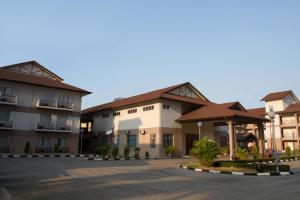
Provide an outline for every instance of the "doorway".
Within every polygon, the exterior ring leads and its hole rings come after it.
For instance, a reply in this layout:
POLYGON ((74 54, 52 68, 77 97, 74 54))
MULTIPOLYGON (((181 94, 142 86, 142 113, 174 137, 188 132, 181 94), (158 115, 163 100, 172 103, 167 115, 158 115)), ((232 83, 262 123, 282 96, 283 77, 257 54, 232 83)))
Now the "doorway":
POLYGON ((199 135, 197 134, 186 134, 186 155, 189 155, 190 150, 194 147, 193 146, 194 141, 198 141, 199 139, 199 135))

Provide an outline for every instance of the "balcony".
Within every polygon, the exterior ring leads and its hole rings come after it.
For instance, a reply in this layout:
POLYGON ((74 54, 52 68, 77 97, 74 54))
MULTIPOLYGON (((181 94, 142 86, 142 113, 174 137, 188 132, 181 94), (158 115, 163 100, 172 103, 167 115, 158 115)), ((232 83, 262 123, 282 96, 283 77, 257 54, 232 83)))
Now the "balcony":
POLYGON ((0 104, 11 105, 16 105, 17 103, 17 97, 15 96, 0 96, 0 104))
POLYGON ((39 108, 52 109, 59 110, 72 111, 74 106, 74 104, 70 103, 66 103, 53 100, 46 100, 38 99, 37 106, 39 108))
POLYGON ((62 124, 43 123, 37 123, 36 127, 36 131, 45 132, 64 132, 68 133, 72 132, 72 129, 70 125, 62 124))
POLYGON ((296 136, 296 132, 293 138, 293 134, 283 134, 282 140, 286 141, 290 141, 297 140, 296 136))
POLYGON ((290 120, 288 121, 282 121, 282 125, 280 126, 287 127, 293 127, 297 126, 297 121, 295 120, 290 120))
POLYGON ((5 130, 10 130, 14 129, 14 125, 13 121, 0 121, 0 129, 5 130))

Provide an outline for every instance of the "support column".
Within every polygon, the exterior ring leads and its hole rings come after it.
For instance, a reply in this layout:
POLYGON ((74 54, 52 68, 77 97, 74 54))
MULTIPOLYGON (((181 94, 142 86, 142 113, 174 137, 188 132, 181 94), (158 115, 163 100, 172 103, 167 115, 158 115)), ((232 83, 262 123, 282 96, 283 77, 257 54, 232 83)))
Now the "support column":
POLYGON ((264 125, 260 123, 261 124, 257 124, 258 130, 259 140, 258 144, 259 146, 259 150, 260 156, 261 154, 263 158, 265 155, 265 142, 264 129, 264 125))
POLYGON ((235 146, 234 142, 235 144, 234 139, 234 126, 232 121, 228 121, 230 122, 227 122, 228 126, 228 129, 229 143, 230 157, 230 161, 231 159, 232 161, 235 156, 235 149, 234 144, 235 146))
POLYGON ((296 126, 296 130, 295 137, 297 140, 297 144, 295 148, 298 149, 299 149, 300 145, 299 130, 299 125, 298 127, 299 124, 298 119, 298 115, 299 114, 295 113, 296 126))

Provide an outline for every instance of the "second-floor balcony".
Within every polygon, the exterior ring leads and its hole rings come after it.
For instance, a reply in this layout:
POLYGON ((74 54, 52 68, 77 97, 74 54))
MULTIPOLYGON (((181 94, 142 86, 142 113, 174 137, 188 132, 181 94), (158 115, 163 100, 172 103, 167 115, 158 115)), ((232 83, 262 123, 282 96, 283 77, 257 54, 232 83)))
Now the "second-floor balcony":
POLYGON ((36 127, 36 131, 49 132, 72 132, 72 130, 71 125, 63 124, 46 123, 37 123, 36 127))
POLYGON ((71 103, 61 102, 54 100, 48 100, 38 99, 37 106, 39 108, 45 108, 50 109, 63 110, 72 111, 74 107, 75 106, 71 103))
POLYGON ((16 105, 17 103, 17 97, 15 96, 0 96, 0 104, 12 105, 16 105))
POLYGON ((14 125, 13 121, 0 121, 0 129, 9 130, 10 130, 14 129, 14 125))
POLYGON ((295 120, 285 120, 287 121, 282 121, 282 126, 297 126, 297 121, 295 120))
POLYGON ((296 135, 296 133, 292 134, 293 133, 286 134, 288 133, 284 133, 282 136, 282 140, 297 140, 296 135))

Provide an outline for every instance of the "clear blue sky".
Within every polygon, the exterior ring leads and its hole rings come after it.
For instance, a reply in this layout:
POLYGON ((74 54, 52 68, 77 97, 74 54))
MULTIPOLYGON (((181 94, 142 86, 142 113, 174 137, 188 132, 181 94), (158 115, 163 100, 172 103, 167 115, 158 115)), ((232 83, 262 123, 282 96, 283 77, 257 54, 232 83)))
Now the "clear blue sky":
POLYGON ((267 92, 291 89, 300 96, 299 78, 300 68, 300 1, 259 0, 255 1, 203 1, 197 0, 193 1, 159 0, 144 1, 138 0, 76 1, 48 0, 50 1, 28 0, 24 1, 2 0, 0 4, 0 65, 11 64, 24 61, 35 60, 64 78, 66 82, 94 92, 93 94, 84 98, 83 103, 84 108, 109 101, 116 97, 126 97, 175 84, 188 81, 193 84, 212 101, 218 102, 239 101, 246 107, 254 107, 263 105, 260 100, 267 92))

